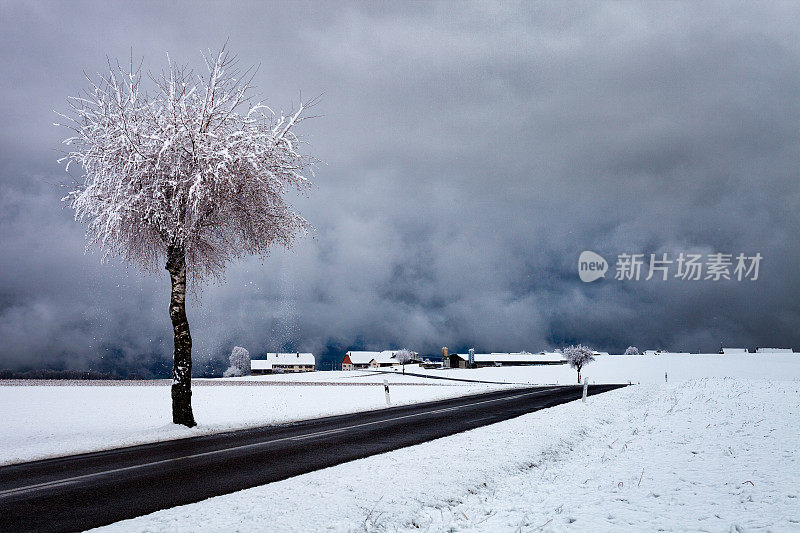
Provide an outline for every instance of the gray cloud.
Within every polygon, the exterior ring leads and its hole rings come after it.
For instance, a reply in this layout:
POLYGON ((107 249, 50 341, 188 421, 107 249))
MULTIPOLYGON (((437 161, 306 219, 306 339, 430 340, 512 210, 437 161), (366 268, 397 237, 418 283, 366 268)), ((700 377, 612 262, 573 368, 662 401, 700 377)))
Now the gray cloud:
POLYGON ((111 354, 135 362, 170 351, 166 276, 149 277, 83 253, 82 230, 59 205, 59 184, 68 180, 55 160, 63 132, 51 126, 66 97, 83 88, 82 71, 102 71, 106 57, 143 57, 146 65, 160 69, 166 50, 176 60, 198 63, 200 50, 229 41, 244 64, 261 63, 256 82, 270 105, 287 107, 302 95, 325 94, 317 110, 324 117, 303 123, 311 152, 324 160, 313 196, 295 201, 319 231, 292 250, 232 265, 223 284, 207 287, 189 309, 198 361, 225 353, 237 342, 256 353, 284 345, 320 351, 327 347, 407 345, 422 352, 473 345, 482 350, 540 349, 578 340, 613 350, 628 346, 715 350, 720 344, 800 346, 800 284, 798 138, 800 64, 796 28, 800 8, 795 3, 751 3, 399 4, 242 3, 230 4, 90 3, 42 4, 0 3, 0 42, 9 70, 0 82, 0 206, 0 367, 62 365, 84 368, 111 354), (590 248, 613 260, 617 253, 761 252, 765 259, 758 282, 579 282, 575 271, 578 253, 590 248))

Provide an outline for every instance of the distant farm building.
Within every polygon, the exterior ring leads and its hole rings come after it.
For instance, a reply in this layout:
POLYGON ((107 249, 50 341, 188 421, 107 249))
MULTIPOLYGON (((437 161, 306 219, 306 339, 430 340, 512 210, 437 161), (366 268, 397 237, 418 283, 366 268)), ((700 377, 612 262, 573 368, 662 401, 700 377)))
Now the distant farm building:
POLYGON ((756 348, 755 353, 794 353, 792 348, 756 348))
MULTIPOLYGON (((541 352, 537 354, 525 353, 504 353, 474 354, 474 363, 476 367, 501 366, 517 366, 538 365, 563 364, 566 362, 561 353, 555 352, 541 352)), ((442 363, 445 368, 468 368, 469 354, 448 354, 442 363)))
MULTIPOLYGON (((380 352, 374 351, 351 351, 347 352, 342 362, 342 370, 374 369, 397 366, 401 363, 396 359, 395 354, 400 350, 385 350, 380 352)), ((418 353, 412 352, 413 359, 417 360, 418 353)))
POLYGON ((255 359, 251 360, 251 375, 259 375, 278 373, 308 372, 315 370, 315 356, 311 353, 304 353, 296 352, 294 353, 267 353, 265 359, 255 359))
POLYGON ((722 354, 738 354, 749 353, 748 349, 746 348, 723 348, 725 347, 721 348, 719 353, 722 354))

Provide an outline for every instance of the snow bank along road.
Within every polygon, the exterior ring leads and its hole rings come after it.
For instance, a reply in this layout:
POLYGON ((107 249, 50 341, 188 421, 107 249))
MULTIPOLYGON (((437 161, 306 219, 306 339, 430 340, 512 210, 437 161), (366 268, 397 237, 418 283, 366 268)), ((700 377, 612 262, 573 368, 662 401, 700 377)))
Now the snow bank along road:
MULTIPOLYGON (((0 528, 5 531, 58 531, 82 529, 98 526, 150 512, 284 479, 330 466, 465 431, 580 398, 582 391, 580 385, 513 389, 419 404, 304 421, 296 423, 203 436, 0 467, 0 528)), ((589 395, 599 394, 625 385, 598 385, 589 387, 589 395)))

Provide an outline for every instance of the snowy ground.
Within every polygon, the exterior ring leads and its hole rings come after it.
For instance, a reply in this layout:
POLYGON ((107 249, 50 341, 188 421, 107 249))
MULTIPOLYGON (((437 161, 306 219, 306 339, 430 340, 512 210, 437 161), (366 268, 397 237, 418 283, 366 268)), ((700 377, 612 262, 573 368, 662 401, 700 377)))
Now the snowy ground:
MULTIPOLYGON (((800 353, 791 354, 770 353, 766 354, 671 354, 640 356, 608 355, 599 356, 582 370, 582 374, 592 383, 665 383, 665 374, 670 382, 701 378, 786 379, 800 379, 800 353)), ((565 364, 521 367, 490 367, 474 369, 436 369, 430 370, 408 367, 407 372, 424 373, 436 376, 492 381, 544 384, 575 384, 577 375, 576 371, 565 364)))
MULTIPOLYGON (((324 382, 318 386, 303 380, 308 377, 325 380, 326 371, 294 376, 302 383, 273 385, 257 377, 238 384, 219 380, 209 380, 206 387, 199 380, 193 388, 193 408, 199 427, 190 429, 170 423, 170 381, 134 382, 51 382, 47 385, 20 385, 19 381, 4 381, 0 389, 0 464, 171 439, 228 430, 386 407, 382 375, 362 376, 357 386, 324 382)), ((438 381, 393 375, 389 377, 392 405, 434 400, 497 389, 499 386, 438 381)))
MULTIPOLYGON (((73 382, 0 381, 0 464, 169 439, 227 430, 384 407, 383 380, 387 379, 392 386, 392 403, 399 404, 439 399, 495 389, 497 385, 430 379, 402 374, 397 368, 393 373, 358 371, 315 372, 195 381, 193 401, 199 427, 190 429, 171 424, 169 409, 170 401, 168 381, 120 382, 79 381, 73 382)), ((669 354, 656 356, 600 356, 583 371, 593 383, 663 383, 666 372, 670 383, 700 377, 720 377, 774 379, 800 379, 800 354, 763 354, 707 355, 669 354)), ((427 370, 408 364, 405 371, 443 377, 521 384, 573 384, 577 373, 566 365, 469 369, 427 370)))
POLYGON ((800 382, 729 379, 703 380, 631 387, 591 397, 586 404, 575 402, 445 438, 190 505, 175 508, 111 525, 105 531, 420 531, 623 531, 690 530, 695 531, 800 530, 800 382))
MULTIPOLYGON (((411 375, 404 375, 401 367, 364 371, 359 370, 353 371, 324 371, 297 373, 276 374, 203 380, 218 383, 225 383, 254 382, 279 384, 328 383, 340 385, 381 384, 385 378, 389 383, 406 384, 444 385, 445 383, 411 375)), ((407 365, 405 369, 409 372, 419 373, 419 365, 407 365)), ((479 379, 465 376, 468 379, 479 379)))

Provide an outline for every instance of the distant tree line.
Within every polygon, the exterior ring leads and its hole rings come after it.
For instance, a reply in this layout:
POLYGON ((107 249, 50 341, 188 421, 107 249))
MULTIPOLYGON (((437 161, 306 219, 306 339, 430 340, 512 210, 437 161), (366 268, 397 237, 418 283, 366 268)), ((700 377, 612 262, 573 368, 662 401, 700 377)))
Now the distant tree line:
MULTIPOLYGON (((168 365, 169 361, 164 359, 163 364, 147 367, 137 366, 129 371, 120 365, 116 368, 108 371, 92 370, 44 369, 19 370, 0 369, 0 379, 34 379, 89 380, 132 380, 167 379, 171 377, 171 371, 168 365)), ((218 359, 210 359, 197 368, 193 376, 202 378, 221 377, 227 365, 225 361, 218 359)))
POLYGON ((110 380, 133 379, 146 379, 135 374, 131 374, 127 376, 123 376, 116 373, 93 371, 67 370, 61 370, 41 369, 25 371, 15 371, 8 369, 0 369, 0 379, 56 379, 79 380, 110 380))

